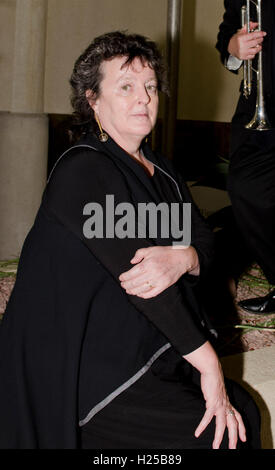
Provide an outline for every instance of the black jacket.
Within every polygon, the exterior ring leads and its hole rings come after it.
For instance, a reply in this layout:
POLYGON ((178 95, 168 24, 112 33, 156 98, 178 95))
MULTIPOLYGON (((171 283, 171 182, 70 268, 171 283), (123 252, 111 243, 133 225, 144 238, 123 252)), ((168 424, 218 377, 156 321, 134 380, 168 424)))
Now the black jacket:
MULTIPOLYGON (((181 280, 156 297, 148 300, 125 294, 118 280, 119 274, 131 267, 130 260, 139 247, 170 244, 169 240, 132 238, 88 239, 83 235, 83 224, 87 217, 83 213, 83 207, 91 201, 104 205, 106 194, 114 194, 116 203, 129 202, 135 205, 140 202, 159 201, 159 197, 143 168, 110 139, 103 145, 94 137, 88 137, 58 161, 50 177, 34 224, 24 243, 15 286, 8 304, 1 329, 0 348, 0 448, 78 448, 78 426, 95 414, 142 375, 159 356, 172 346, 178 356, 189 353, 204 343, 207 335, 202 326, 201 308, 195 294, 195 283, 192 276, 183 276, 181 280)), ((213 237, 194 204, 192 210, 192 244, 197 248, 203 272, 212 257, 213 237)), ((175 174, 170 162, 156 156, 145 145, 144 152, 148 159, 161 167, 174 178, 167 188, 167 202, 182 201, 191 202, 189 192, 179 176, 175 174)))

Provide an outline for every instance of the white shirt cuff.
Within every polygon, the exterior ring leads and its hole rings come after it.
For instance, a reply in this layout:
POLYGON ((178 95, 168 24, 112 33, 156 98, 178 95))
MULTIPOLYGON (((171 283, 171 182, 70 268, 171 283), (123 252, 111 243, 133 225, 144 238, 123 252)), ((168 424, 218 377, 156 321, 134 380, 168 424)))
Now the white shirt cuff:
POLYGON ((238 70, 241 66, 243 61, 242 60, 235 57, 231 55, 230 55, 225 65, 228 70, 238 70))

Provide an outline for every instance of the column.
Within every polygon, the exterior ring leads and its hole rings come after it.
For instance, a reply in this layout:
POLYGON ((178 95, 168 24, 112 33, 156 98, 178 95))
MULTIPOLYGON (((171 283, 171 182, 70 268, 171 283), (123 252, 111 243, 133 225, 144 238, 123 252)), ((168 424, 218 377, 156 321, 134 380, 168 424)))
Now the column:
POLYGON ((44 107, 44 91, 45 57, 47 14, 47 0, 17 0, 16 5, 15 38, 12 81, 11 103, 9 111, 0 113, 0 253, 0 259, 7 259, 19 255, 26 235, 31 227, 41 200, 42 193, 45 186, 47 173, 48 127, 48 117, 43 113, 44 107))
POLYGON ((167 54, 168 76, 170 88, 170 96, 165 98, 164 109, 163 129, 162 134, 162 151, 168 158, 173 159, 174 149, 175 134, 177 115, 178 84, 179 66, 179 50, 180 40, 182 0, 167 0, 167 39, 166 44, 167 54))

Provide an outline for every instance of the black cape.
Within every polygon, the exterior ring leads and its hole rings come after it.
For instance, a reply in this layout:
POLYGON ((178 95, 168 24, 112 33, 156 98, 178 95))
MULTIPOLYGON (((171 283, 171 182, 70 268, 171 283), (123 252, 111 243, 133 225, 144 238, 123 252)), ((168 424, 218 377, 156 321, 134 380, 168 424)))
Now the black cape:
MULTIPOLYGON (((0 448, 77 448, 79 425, 89 419, 144 373, 163 352, 172 347, 178 356, 189 353, 204 343, 207 337, 207 330, 195 292, 197 280, 193 276, 185 275, 178 282, 156 297, 148 300, 126 294, 118 281, 118 275, 132 267, 130 260, 138 248, 157 245, 170 245, 171 241, 160 237, 123 239, 117 238, 89 239, 83 235, 83 225, 88 216, 82 213, 87 203, 96 202, 104 206, 106 194, 114 194, 116 203, 129 202, 134 205, 140 202, 160 202, 161 198, 143 168, 110 139, 104 145, 90 135, 60 158, 49 178, 35 222, 26 239, 21 253, 16 282, 7 307, 1 327, 0 350, 0 448)), ((164 171, 166 200, 170 202, 192 202, 188 189, 174 170, 170 162, 152 153, 146 144, 142 149, 147 158, 164 171)), ((213 251, 213 236, 194 204, 192 203, 192 243, 198 251, 202 274, 206 269, 213 251)))

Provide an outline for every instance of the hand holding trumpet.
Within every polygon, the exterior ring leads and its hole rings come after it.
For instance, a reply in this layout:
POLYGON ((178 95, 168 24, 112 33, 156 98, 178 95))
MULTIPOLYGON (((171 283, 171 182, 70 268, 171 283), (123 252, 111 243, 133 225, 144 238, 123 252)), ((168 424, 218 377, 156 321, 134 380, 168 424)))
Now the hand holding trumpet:
POLYGON ((257 53, 262 50, 262 43, 267 33, 263 31, 254 31, 258 27, 258 23, 250 22, 250 29, 252 32, 247 33, 247 26, 245 25, 232 36, 229 42, 228 47, 228 51, 232 56, 236 57, 241 60, 250 60, 254 58, 257 53))

